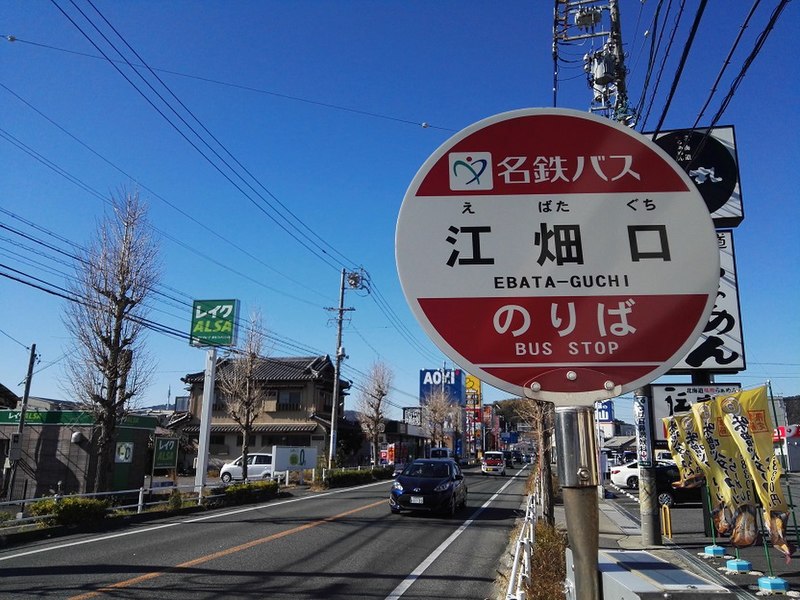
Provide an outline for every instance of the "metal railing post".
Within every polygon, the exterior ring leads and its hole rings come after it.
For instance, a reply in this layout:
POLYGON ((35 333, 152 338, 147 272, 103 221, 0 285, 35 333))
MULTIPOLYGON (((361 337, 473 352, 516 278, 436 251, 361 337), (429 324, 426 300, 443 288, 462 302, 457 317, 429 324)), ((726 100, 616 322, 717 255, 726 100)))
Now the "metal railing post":
POLYGON ((140 486, 139 491, 137 510, 137 514, 139 514, 143 512, 144 508, 144 494, 145 488, 140 486))

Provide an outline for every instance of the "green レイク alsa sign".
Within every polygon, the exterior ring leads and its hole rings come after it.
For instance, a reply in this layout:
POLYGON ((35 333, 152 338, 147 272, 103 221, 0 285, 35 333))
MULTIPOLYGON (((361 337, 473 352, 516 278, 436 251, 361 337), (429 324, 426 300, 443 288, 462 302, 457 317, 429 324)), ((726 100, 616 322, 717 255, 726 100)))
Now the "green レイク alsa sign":
POLYGON ((236 338, 239 304, 238 300, 195 300, 193 306, 190 340, 191 345, 198 346, 235 346, 236 338))
POLYGON ((179 442, 178 438, 156 437, 154 444, 153 469, 174 469, 177 464, 179 442))

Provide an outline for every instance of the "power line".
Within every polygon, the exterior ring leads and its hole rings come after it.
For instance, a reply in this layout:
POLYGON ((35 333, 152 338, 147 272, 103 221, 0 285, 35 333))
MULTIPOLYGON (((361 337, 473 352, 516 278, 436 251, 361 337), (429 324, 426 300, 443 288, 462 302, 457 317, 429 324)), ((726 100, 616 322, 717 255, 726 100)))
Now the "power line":
MULTIPOLYGON (((142 89, 127 76, 80 25, 57 4, 56 0, 50 0, 59 10, 78 30, 108 61, 114 68, 171 127, 182 137, 216 170, 258 209, 274 223, 303 247, 327 265, 338 270, 340 266, 348 266, 333 258, 325 249, 302 233, 277 209, 262 195, 223 157, 186 120, 127 59, 124 55, 76 4, 73 0, 69 0, 86 20, 124 61, 143 82, 197 139, 199 143, 206 147, 230 172, 227 172, 201 149, 172 119, 164 113, 142 89), (264 203, 263 207, 231 177, 236 177, 246 186, 264 203), (270 208, 273 212, 266 211, 265 206, 270 208), (278 221, 279 216, 285 223, 278 221), (290 226, 296 231, 290 231, 290 226)), ((228 155, 233 156, 226 148, 217 142, 228 155)), ((175 97, 169 88, 159 79, 162 85, 175 97)))
POLYGON ((658 134, 665 119, 675 93, 690 51, 708 0, 700 0, 700 4, 697 11, 682 54, 666 101, 660 118, 653 134, 653 139, 658 134))
MULTIPOLYGON (((414 126, 419 128, 453 132, 458 131, 452 128, 435 125, 425 121, 416 121, 375 112, 302 97, 242 84, 238 84, 208 77, 194 75, 158 67, 147 67, 154 71, 213 84, 275 97, 283 99, 350 113, 373 118, 391 121, 414 126)), ((100 56, 23 39, 7 34, 3 36, 8 42, 26 44, 46 49, 104 61, 108 59, 100 56)), ((146 67, 142 64, 128 63, 135 67, 146 67)), ((125 61, 113 61, 124 65, 125 61)))
POLYGON ((19 345, 23 348, 27 350, 30 350, 30 348, 6 332, 4 330, 0 329, 0 334, 4 335, 6 337, 19 345))
POLYGON ((283 278, 316 294, 320 291, 313 288, 270 265, 261 258, 250 252, 196 218, 191 214, 157 193, 132 175, 114 163, 38 109, 5 85, 0 82, 0 87, 6 91, 40 116, 108 165, 146 191, 155 198, 159 200, 215 237, 259 264, 283 278))
POLYGON ((755 0, 743 23, 735 40, 731 47, 715 80, 712 85, 708 96, 704 104, 700 110, 692 128, 696 128, 716 92, 718 84, 730 63, 732 57, 739 44, 748 25, 759 5, 761 0, 755 0))

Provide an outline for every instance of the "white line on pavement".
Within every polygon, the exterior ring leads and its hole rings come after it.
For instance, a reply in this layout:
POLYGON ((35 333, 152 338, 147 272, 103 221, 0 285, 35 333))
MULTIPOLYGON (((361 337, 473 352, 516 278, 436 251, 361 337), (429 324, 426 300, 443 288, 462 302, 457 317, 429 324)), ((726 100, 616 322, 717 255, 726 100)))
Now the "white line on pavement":
POLYGON ((424 572, 475 520, 514 480, 515 476, 510 479, 492 496, 466 521, 442 543, 410 573, 406 579, 402 582, 387 596, 385 600, 398 600, 424 572))

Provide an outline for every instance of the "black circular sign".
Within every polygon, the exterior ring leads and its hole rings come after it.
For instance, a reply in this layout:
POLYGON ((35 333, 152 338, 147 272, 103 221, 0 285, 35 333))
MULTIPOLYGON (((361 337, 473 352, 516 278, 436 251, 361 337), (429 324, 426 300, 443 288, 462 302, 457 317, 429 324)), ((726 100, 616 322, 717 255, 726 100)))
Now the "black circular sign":
POLYGON ((721 208, 730 199, 737 182, 737 167, 731 152, 725 145, 711 135, 707 136, 701 132, 689 130, 669 132, 653 141, 676 160, 693 181, 700 192, 711 214, 721 208))

